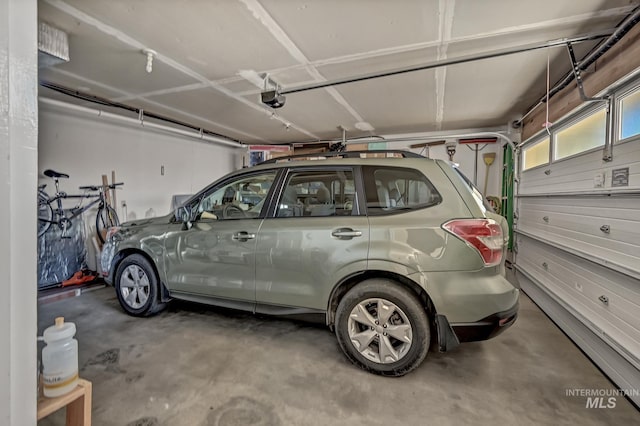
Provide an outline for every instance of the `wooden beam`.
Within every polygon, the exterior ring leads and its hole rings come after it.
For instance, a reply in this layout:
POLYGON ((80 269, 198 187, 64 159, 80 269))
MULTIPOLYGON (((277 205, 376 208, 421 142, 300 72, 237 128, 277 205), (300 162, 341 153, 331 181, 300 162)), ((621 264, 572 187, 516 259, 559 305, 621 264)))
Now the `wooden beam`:
MULTIPOLYGON (((582 72, 585 93, 589 96, 594 96, 599 92, 636 70, 640 68, 640 23, 633 28, 615 45, 591 66, 595 72, 582 72)), ((583 103, 574 80, 557 94, 549 102, 549 121, 552 123, 564 116, 583 103)), ((546 120, 546 107, 543 103, 534 112, 523 121, 522 141, 527 139, 542 129, 546 120)))
POLYGON ((410 148, 413 149, 428 147, 442 145, 446 143, 446 140, 437 140, 439 141, 425 142, 410 145, 410 148))
POLYGON ((109 187, 109 183, 107 175, 102 175, 102 179, 103 189, 105 197, 105 200, 106 204, 111 205, 111 200, 109 187))

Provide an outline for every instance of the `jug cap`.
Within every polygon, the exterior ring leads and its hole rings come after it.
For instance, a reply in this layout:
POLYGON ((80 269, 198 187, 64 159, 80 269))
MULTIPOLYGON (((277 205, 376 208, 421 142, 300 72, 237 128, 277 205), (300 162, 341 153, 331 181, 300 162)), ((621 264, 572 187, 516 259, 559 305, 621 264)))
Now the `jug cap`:
POLYGON ((76 328, 74 323, 64 322, 64 317, 57 317, 55 320, 55 325, 49 327, 43 332, 44 340, 47 343, 72 338, 76 332, 76 328))

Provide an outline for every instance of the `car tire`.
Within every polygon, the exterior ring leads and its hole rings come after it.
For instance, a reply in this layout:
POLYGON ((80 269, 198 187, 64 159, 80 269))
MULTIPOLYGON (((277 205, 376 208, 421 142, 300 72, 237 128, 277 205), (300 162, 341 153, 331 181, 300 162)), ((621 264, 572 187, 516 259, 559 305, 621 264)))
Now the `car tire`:
POLYGON ((141 317, 152 315, 162 310, 166 304, 160 302, 159 291, 159 280, 156 272, 149 260, 140 254, 132 254, 125 258, 118 266, 116 271, 114 284, 117 296, 121 306, 129 315, 141 317))
POLYGON ((341 349, 352 362, 367 371, 384 376, 403 376, 418 367, 426 357, 430 344, 431 337, 429 321, 426 311, 415 294, 410 290, 391 280, 383 279, 369 279, 358 284, 347 292, 341 300, 336 311, 335 332, 341 349))

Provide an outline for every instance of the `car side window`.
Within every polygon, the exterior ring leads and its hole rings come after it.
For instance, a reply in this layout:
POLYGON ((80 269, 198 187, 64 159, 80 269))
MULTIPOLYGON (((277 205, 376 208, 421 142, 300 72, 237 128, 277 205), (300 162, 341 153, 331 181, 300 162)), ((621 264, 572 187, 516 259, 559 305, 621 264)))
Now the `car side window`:
POLYGON ((276 177, 276 171, 271 171, 265 173, 253 174, 248 176, 244 175, 225 182, 221 185, 215 187, 202 198, 197 208, 196 220, 205 219, 215 219, 220 220, 254 218, 260 217, 261 212, 270 189, 276 177))
POLYGON ((321 171, 316 170, 312 171, 293 171, 288 175, 276 209, 276 217, 316 217, 353 215, 357 208, 357 195, 355 189, 354 175, 352 170, 327 170, 321 171))
POLYGON ((433 185, 423 173, 414 169, 395 167, 373 166, 363 167, 368 215, 384 215, 397 213, 403 211, 414 210, 426 208, 439 204, 442 200, 441 196, 433 185))

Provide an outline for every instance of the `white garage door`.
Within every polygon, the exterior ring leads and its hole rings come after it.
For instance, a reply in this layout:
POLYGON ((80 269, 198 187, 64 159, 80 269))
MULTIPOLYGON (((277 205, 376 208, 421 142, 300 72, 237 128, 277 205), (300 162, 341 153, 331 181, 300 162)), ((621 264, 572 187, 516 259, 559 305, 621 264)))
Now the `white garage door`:
POLYGON ((516 224, 516 270, 522 288, 622 390, 629 390, 631 399, 640 405, 640 335, 640 81, 614 93, 609 114, 605 102, 595 103, 554 126, 550 131, 536 136, 523 144, 520 160, 521 176, 517 197, 516 224), (606 145, 607 127, 611 135, 612 147, 606 145))

